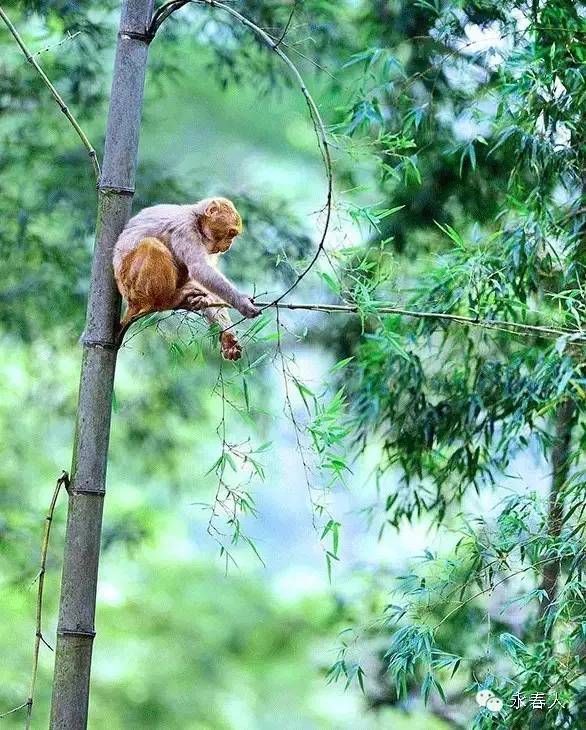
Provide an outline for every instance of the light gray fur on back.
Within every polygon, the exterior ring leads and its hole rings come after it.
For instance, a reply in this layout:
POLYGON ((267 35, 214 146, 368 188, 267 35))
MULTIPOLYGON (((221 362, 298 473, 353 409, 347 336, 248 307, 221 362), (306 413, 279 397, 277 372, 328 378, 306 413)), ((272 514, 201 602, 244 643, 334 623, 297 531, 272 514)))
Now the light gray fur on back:
MULTIPOLYGON (((130 219, 117 241, 114 248, 113 259, 114 268, 118 269, 124 256, 136 247, 141 240, 147 237, 154 237, 159 238, 169 236, 172 240, 182 240, 186 242, 192 240, 196 248, 195 231, 195 225, 197 214, 194 205, 183 205, 159 204, 142 210, 137 215, 130 219), (174 233, 181 233, 181 236, 173 236, 174 233)), ((186 251, 173 251, 183 259, 186 251)), ((172 242, 167 245, 173 250, 172 242)))

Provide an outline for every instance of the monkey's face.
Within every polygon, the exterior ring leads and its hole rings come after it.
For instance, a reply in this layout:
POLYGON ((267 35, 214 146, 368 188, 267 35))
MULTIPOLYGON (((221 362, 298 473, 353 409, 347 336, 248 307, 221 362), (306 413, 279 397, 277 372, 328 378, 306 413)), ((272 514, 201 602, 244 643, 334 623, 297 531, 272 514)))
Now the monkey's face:
POLYGON ((229 249, 235 237, 242 232, 242 222, 241 218, 232 202, 225 198, 214 198, 208 204, 200 219, 200 225, 209 253, 223 253, 229 249))

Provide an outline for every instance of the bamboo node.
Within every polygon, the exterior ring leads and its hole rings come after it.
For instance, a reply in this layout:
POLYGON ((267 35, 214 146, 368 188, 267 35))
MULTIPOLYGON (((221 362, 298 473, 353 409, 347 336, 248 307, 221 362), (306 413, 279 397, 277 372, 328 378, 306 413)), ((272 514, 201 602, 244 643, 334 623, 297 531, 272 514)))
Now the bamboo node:
POLYGON ((132 187, 116 186, 115 185, 103 184, 100 182, 97 187, 100 192, 105 195, 116 194, 122 195, 133 196, 136 190, 132 187))
POLYGON ((145 32, 141 32, 126 30, 120 30, 118 33, 119 37, 123 38, 127 38, 144 42, 144 43, 149 44, 153 39, 155 34, 147 29, 145 32))
POLYGON ((97 633, 93 630, 73 629, 58 629, 56 633, 60 636, 68 636, 94 639, 97 633))
POLYGON ((96 347, 104 349, 113 351, 117 351, 119 346, 114 342, 109 341, 105 340, 95 340, 83 338, 82 341, 82 345, 85 347, 96 347))

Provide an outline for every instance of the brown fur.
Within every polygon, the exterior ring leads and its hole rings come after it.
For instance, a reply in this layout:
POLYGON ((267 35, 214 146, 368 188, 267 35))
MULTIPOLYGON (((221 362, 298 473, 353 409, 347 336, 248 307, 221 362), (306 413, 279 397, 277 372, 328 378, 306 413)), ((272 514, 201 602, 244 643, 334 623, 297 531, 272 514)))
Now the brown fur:
POLYGON ((141 240, 137 247, 124 257, 120 269, 116 273, 116 279, 121 292, 128 302, 131 308, 141 310, 150 308, 163 310, 172 308, 176 298, 178 272, 168 248, 158 239, 150 237, 141 240))
POLYGON ((120 326, 124 327, 135 316, 153 311, 162 311, 179 308, 200 309, 209 305, 210 299, 206 293, 189 283, 186 268, 177 264, 167 246, 160 239, 148 237, 141 240, 135 249, 129 252, 122 260, 120 267, 115 273, 119 290, 128 302, 128 310, 120 326))

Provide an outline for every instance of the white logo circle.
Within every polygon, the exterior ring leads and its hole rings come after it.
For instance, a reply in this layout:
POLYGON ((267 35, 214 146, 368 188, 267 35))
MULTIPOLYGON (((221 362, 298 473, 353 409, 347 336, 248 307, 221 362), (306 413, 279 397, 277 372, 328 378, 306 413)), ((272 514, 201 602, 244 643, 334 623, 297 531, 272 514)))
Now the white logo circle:
POLYGON ((486 707, 489 700, 494 697, 494 693, 490 690, 484 689, 477 692, 476 697, 476 701, 478 705, 482 707, 486 707))
POLYGON ((495 696, 491 696, 487 701, 485 706, 490 712, 497 713, 501 711, 503 707, 503 700, 495 696))

